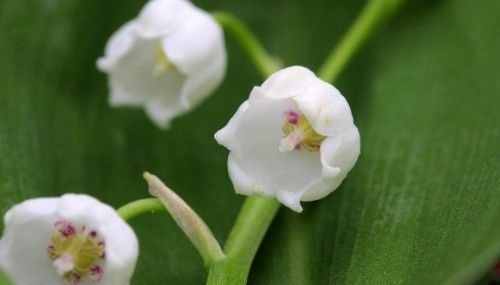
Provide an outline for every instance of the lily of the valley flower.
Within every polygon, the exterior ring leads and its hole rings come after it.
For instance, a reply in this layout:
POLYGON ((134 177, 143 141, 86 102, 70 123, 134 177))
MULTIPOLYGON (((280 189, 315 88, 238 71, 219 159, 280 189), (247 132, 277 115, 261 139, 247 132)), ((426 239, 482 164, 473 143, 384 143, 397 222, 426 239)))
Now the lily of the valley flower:
POLYGON ((111 91, 109 103, 113 106, 127 105, 144 107, 149 117, 160 127, 168 127, 173 118, 192 109, 214 90, 222 81, 226 68, 226 54, 222 30, 211 16, 185 0, 152 0, 147 3, 137 18, 127 23, 114 34, 107 44, 105 54, 97 63, 99 69, 109 74, 109 83, 111 91))
POLYGON ((113 208, 87 195, 66 194, 59 198, 40 198, 28 200, 11 208, 4 217, 5 227, 3 236, 0 240, 0 265, 16 283, 22 285, 59 284, 81 285, 85 284, 106 285, 128 285, 134 269, 138 254, 138 242, 133 230, 120 218, 113 208))
POLYGON ((360 140, 358 131, 354 123, 348 103, 336 88, 318 78, 309 70, 303 67, 296 66, 281 70, 273 74, 259 87, 254 87, 248 100, 243 103, 228 124, 214 135, 217 141, 230 150, 228 161, 229 174, 237 192, 246 195, 274 196, 286 206, 298 212, 303 211, 299 201, 310 201, 322 198, 336 189, 354 165, 360 153, 360 140))

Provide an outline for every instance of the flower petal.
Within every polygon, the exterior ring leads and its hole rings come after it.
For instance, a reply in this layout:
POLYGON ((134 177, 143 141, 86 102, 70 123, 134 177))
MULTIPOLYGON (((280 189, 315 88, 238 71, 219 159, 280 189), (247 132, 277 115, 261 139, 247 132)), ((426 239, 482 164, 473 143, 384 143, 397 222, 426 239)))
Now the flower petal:
POLYGON ((338 90, 331 85, 318 80, 315 84, 310 84, 305 92, 293 98, 298 104, 300 110, 307 118, 317 133, 326 136, 333 136, 347 130, 353 126, 353 118, 348 103, 338 90))
POLYGON ((218 143, 224 146, 228 149, 235 152, 239 156, 241 156, 241 151, 237 143, 235 135, 241 121, 242 116, 244 112, 248 109, 249 105, 248 99, 239 107, 235 114, 224 128, 218 131, 214 136, 214 137, 218 143))
POLYGON ((56 218, 57 212, 56 198, 40 198, 42 199, 29 200, 15 207, 6 213, 4 220, 5 228, 3 236, 0 240, 0 265, 17 284, 31 285, 42 284, 64 284, 55 269, 47 255, 47 247, 53 232, 53 222, 56 218))
POLYGON ((311 86, 311 81, 316 75, 306 68, 299 66, 293 66, 280 70, 273 74, 263 83, 261 87, 256 87, 262 89, 263 94, 270 99, 280 99, 294 97, 306 93, 311 86))
POLYGON ((323 179, 322 183, 315 184, 311 185, 310 189, 302 196, 302 201, 312 201, 320 199, 326 196, 339 186, 353 167, 360 153, 360 140, 359 133, 356 127, 354 125, 352 128, 340 135, 327 138, 322 144, 321 149, 321 161, 323 168, 323 179))
POLYGON ((176 32, 192 17, 193 11, 195 8, 190 2, 183 0, 152 0, 147 2, 141 11, 137 19, 137 32, 142 38, 151 39, 163 37, 176 32))
POLYGON ((192 17, 190 21, 188 21, 169 37, 165 37, 162 41, 162 46, 167 56, 183 74, 187 75, 187 79, 181 93, 181 97, 186 107, 191 107, 197 105, 207 93, 212 93, 215 88, 220 84, 225 74, 227 59, 222 30, 212 17, 202 10, 196 9, 196 17, 192 17))
POLYGON ((126 54, 127 54, 132 47, 136 39, 135 29, 136 29, 136 21, 131 21, 123 26, 111 37, 106 46, 105 51, 106 56, 99 58, 97 62, 97 66, 100 70, 104 72, 108 72, 112 70, 117 62, 126 54))

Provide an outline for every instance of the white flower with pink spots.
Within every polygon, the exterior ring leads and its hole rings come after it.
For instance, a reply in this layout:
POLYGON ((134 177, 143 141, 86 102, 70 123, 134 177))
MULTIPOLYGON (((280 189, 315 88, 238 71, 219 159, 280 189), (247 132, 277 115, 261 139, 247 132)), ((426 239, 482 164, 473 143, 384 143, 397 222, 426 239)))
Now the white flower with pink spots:
POLYGON ((59 198, 40 198, 27 200, 11 208, 5 215, 5 229, 0 242, 0 265, 17 284, 24 285, 38 285, 42 284, 63 285, 125 285, 129 283, 134 270, 138 254, 138 243, 134 231, 118 215, 114 209, 87 195, 66 194, 59 198))
POLYGON ((336 88, 316 77, 314 73, 303 67, 295 66, 280 70, 272 75, 259 87, 254 87, 248 100, 243 103, 228 124, 214 135, 217 141, 230 150, 228 161, 229 174, 237 192, 246 195, 274 196, 282 203, 297 212, 303 211, 299 201, 309 201, 321 199, 336 189, 354 165, 360 153, 360 140, 359 133, 353 122, 350 108, 346 100, 336 88))

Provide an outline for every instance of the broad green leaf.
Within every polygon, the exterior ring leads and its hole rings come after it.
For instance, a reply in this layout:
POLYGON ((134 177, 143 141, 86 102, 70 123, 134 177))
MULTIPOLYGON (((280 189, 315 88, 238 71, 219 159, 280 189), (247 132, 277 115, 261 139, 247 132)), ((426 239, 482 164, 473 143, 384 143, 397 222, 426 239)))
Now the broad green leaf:
MULTIPOLYGON (((500 106, 498 65, 500 9, 497 1, 411 1, 365 48, 343 75, 337 85, 351 104, 362 138, 362 154, 358 163, 341 188, 323 200, 306 204, 303 214, 298 215, 286 209, 281 210, 265 240, 251 271, 249 284, 467 284, 478 278, 500 253, 500 176, 499 172, 500 106)), ((146 169, 158 175, 202 216, 222 243, 226 238, 243 198, 234 194, 226 170, 227 152, 213 140, 213 134, 226 123, 254 85, 262 81, 234 42, 228 39, 229 67, 226 81, 214 95, 193 112, 174 121, 171 130, 161 132, 150 123, 141 110, 108 107, 106 78, 95 69, 95 59, 102 54, 105 41, 121 24, 135 16, 145 1, 26 1, 4 0, 0 4, 0 207, 2 214, 13 204, 28 198, 74 192, 89 193, 116 207, 149 194, 140 174, 146 169)), ((264 1, 205 0, 193 2, 206 9, 227 10, 247 22, 273 54, 281 57, 284 62, 316 68, 359 12, 364 1, 264 1)), ((167 214, 140 216, 130 222, 140 238, 141 254, 133 284, 202 284, 205 279, 201 259, 167 214)))

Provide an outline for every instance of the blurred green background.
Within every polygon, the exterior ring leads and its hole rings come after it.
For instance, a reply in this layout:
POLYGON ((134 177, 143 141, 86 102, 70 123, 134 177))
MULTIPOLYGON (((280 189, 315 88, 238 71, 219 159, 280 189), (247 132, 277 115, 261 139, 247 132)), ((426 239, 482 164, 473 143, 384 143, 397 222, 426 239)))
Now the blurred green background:
MULTIPOLYGON (((362 153, 356 167, 338 190, 323 200, 306 204, 302 215, 282 208, 267 235, 251 270, 249 284, 469 284, 485 273, 500 253, 500 123, 500 74, 498 65, 500 46, 500 2, 496 0, 465 0, 433 1, 410 1, 375 37, 355 59, 336 84, 349 101, 362 138, 362 153)), ((149 194, 140 173, 146 169, 158 175, 184 198, 207 222, 220 242, 225 240, 244 198, 234 194, 226 169, 227 151, 215 142, 212 135, 225 124, 253 87, 263 82, 250 62, 231 38, 226 38, 229 57, 227 77, 221 87, 195 111, 175 120, 170 131, 161 131, 153 126, 140 109, 111 109, 107 103, 107 78, 95 69, 95 60, 102 54, 106 40, 121 25, 136 15, 146 1, 60 0, 2 0, 0 4, 0 215, 13 204, 32 197, 59 195, 66 192, 88 193, 116 207, 149 194)), ((257 35, 272 54, 278 56, 288 65, 300 64, 315 70, 356 17, 365 2, 344 0, 316 1, 289 0, 269 1, 200 0, 193 3, 207 10, 225 10, 241 18, 257 35)), ((133 284, 202 284, 205 279, 201 259, 167 214, 139 216, 131 222, 140 240, 141 253, 133 284)))

